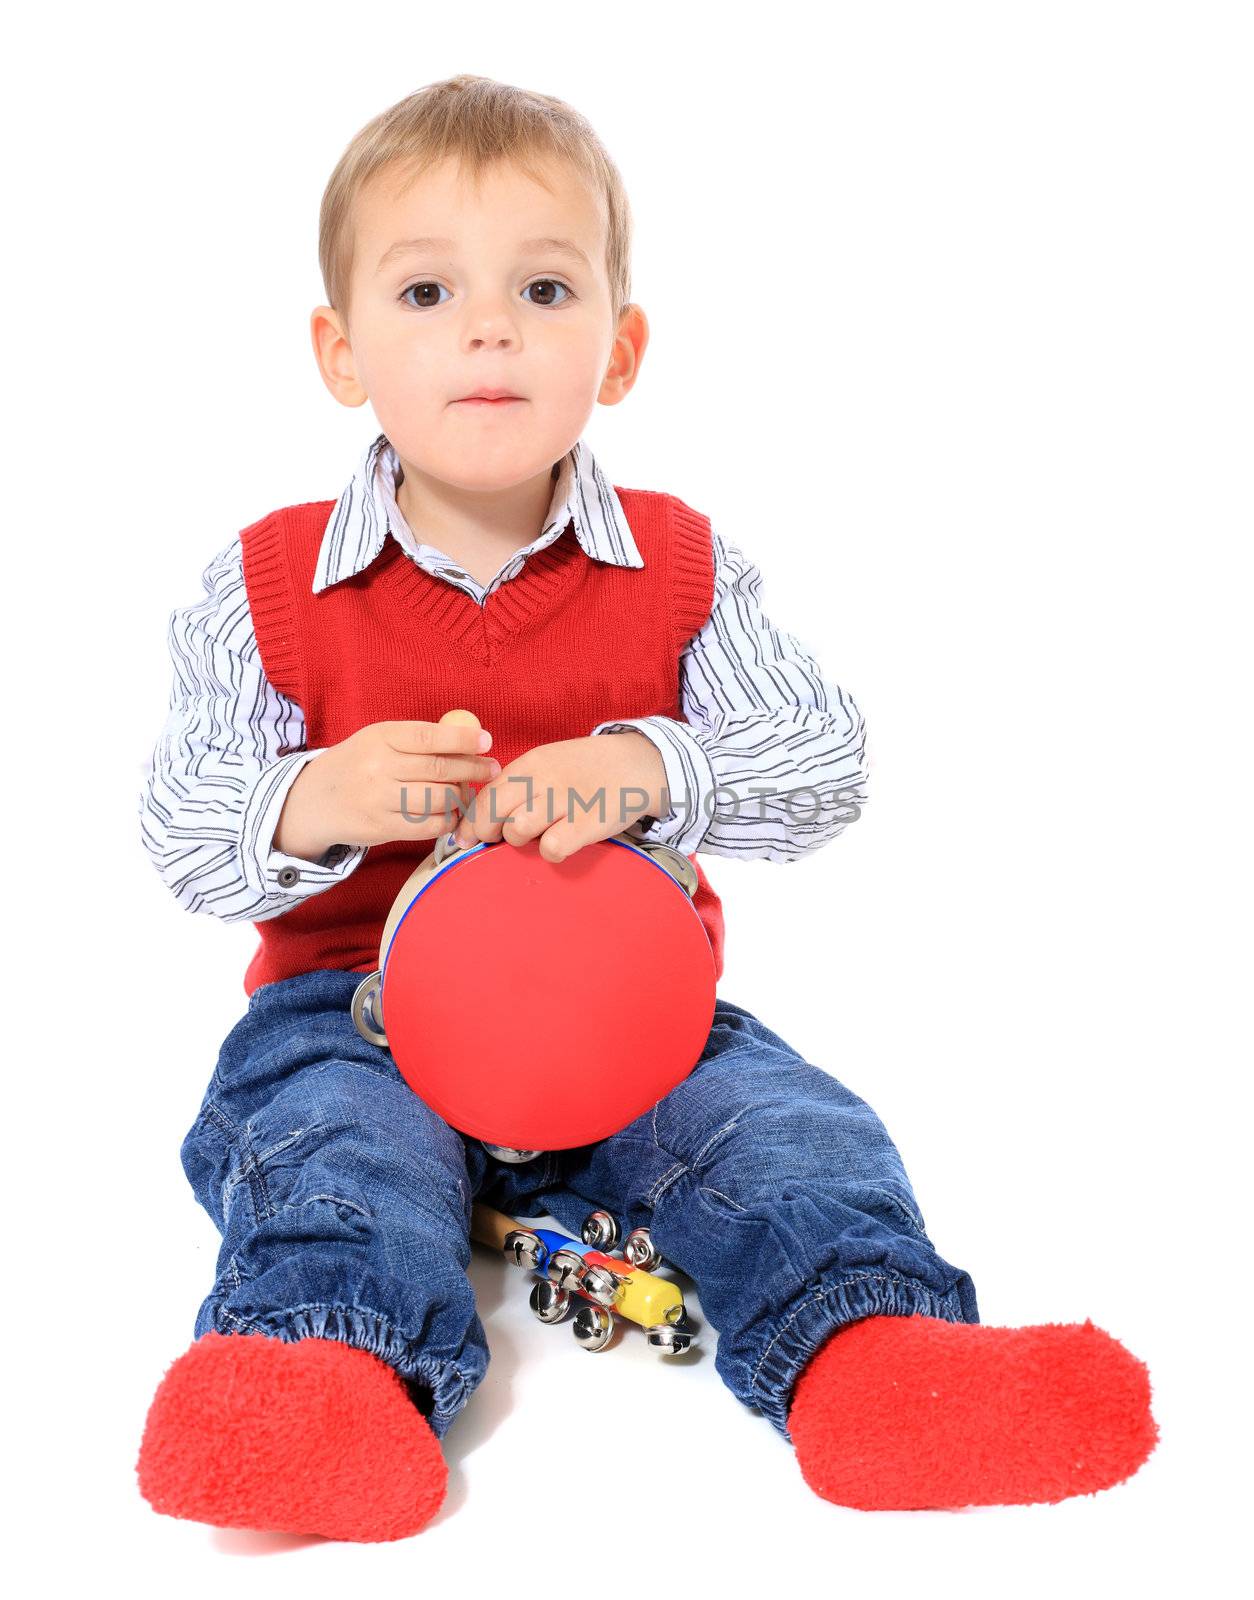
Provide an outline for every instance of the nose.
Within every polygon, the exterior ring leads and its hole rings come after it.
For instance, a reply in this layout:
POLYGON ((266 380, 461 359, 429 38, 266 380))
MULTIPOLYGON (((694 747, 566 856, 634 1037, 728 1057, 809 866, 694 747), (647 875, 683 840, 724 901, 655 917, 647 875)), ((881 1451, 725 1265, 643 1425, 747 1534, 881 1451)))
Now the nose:
POLYGON ((465 343, 469 349, 496 348, 511 348, 520 342, 518 329, 510 308, 499 295, 487 294, 467 306, 465 343))

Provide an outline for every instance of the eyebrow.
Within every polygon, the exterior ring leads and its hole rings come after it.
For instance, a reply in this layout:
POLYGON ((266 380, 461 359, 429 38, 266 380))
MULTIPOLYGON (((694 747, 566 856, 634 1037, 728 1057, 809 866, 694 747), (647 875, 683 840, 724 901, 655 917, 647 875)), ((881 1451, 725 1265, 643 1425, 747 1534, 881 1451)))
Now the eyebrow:
MULTIPOLYGON (((450 238, 444 237, 425 236, 413 239, 399 241, 390 246, 380 259, 375 273, 380 271, 395 258, 402 255, 421 252, 453 252, 456 248, 456 242, 450 238)), ((519 250, 526 252, 538 252, 562 254, 578 261, 591 270, 592 264, 587 255, 574 241, 564 238, 545 236, 520 241, 519 250)))

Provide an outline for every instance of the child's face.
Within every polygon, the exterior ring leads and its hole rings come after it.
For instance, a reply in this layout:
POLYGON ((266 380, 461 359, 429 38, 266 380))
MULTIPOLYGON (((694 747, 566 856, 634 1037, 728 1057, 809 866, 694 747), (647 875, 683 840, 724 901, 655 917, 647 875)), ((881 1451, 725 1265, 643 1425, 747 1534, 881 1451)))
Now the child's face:
POLYGON ((486 173, 477 193, 451 161, 420 176, 402 191, 399 176, 385 172, 359 192, 348 326, 325 306, 313 314, 314 343, 326 382, 339 399, 352 406, 369 398, 381 426, 404 463, 446 484, 481 490, 509 487, 545 471, 579 439, 596 402, 616 404, 632 385, 648 337, 643 312, 633 305, 616 328, 605 259, 605 207, 576 174, 558 165, 544 170, 552 192, 505 164, 486 173), (521 397, 516 403, 464 404, 463 397, 480 388, 502 389, 521 397), (571 253, 543 240, 567 240, 581 255, 571 253), (412 247, 419 237, 450 242, 412 247))

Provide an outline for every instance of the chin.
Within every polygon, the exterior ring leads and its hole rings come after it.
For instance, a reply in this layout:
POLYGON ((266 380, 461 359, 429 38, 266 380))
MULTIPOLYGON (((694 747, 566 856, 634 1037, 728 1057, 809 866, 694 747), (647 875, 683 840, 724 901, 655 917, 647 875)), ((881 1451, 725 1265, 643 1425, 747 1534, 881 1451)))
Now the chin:
POLYGON ((457 450, 444 454, 433 452, 429 438, 424 445, 416 440, 412 456, 401 441, 393 440, 398 453, 431 478, 462 490, 489 493, 506 490, 528 481, 549 470, 565 451, 559 444, 550 454, 547 445, 524 446, 516 439, 500 450, 457 450))
POLYGON ((472 465, 458 462, 424 469, 441 482, 468 492, 493 493, 507 490, 529 481, 549 469, 551 463, 543 459, 487 469, 481 461, 472 465))

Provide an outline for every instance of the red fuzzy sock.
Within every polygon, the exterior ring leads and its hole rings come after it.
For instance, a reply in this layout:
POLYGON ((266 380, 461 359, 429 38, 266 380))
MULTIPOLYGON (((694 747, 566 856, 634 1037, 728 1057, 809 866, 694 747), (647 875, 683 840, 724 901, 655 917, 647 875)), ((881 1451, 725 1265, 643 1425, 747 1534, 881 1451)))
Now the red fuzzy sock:
POLYGON ((813 1355, 794 1386, 788 1423, 803 1478, 823 1498, 858 1509, 931 1509, 1057 1501, 1115 1485, 1133 1474, 1153 1449, 1159 1433, 1151 1413, 1149 1371, 1139 1359, 1092 1322, 1005 1328, 914 1316, 872 1316, 839 1329, 813 1355))
POLYGON ((312 1337, 290 1342, 266 1335, 207 1332, 169 1367, 150 1406, 136 1468, 141 1492, 158 1512, 220 1526, 280 1531, 362 1542, 399 1539, 417 1533, 437 1512, 446 1494, 447 1468, 440 1446, 397 1372, 370 1352, 338 1341, 312 1337))

